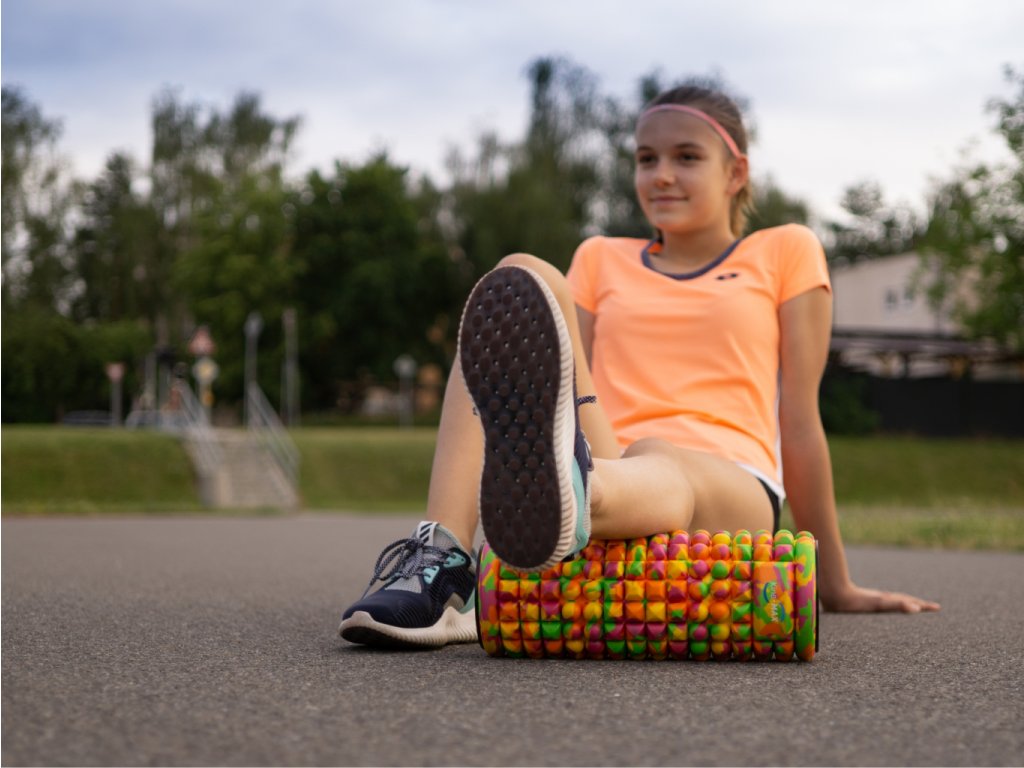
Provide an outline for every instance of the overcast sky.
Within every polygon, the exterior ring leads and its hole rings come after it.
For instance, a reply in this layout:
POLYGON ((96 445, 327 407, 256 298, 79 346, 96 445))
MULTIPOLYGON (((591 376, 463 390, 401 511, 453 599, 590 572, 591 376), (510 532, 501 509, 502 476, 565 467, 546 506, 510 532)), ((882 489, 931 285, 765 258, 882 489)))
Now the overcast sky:
POLYGON ((477 134, 489 129, 508 139, 521 137, 528 110, 527 64, 538 56, 561 55, 596 74, 601 92, 631 99, 641 76, 658 69, 666 82, 690 74, 718 73, 750 101, 759 134, 750 156, 755 173, 770 173, 783 190, 806 199, 821 216, 835 215, 844 188, 865 178, 880 181, 889 201, 923 208, 931 178, 947 176, 969 146, 977 159, 1005 157, 984 107, 989 98, 1013 93, 1001 72, 1007 63, 1024 70, 1024 3, 1019 0, 859 0, 839 3, 780 0, 724 3, 683 0, 530 0, 499 3, 482 0, 37 0, 6 0, 2 7, 2 81, 21 86, 49 117, 63 121, 62 151, 71 157, 76 176, 94 178, 110 151, 127 150, 144 165, 150 153, 149 119, 152 99, 163 86, 180 87, 181 97, 226 108, 241 89, 259 91, 266 110, 279 117, 302 115, 294 170, 329 169, 335 159, 360 163, 374 150, 386 147, 393 158, 444 183, 444 157, 453 144, 472 152, 477 134))

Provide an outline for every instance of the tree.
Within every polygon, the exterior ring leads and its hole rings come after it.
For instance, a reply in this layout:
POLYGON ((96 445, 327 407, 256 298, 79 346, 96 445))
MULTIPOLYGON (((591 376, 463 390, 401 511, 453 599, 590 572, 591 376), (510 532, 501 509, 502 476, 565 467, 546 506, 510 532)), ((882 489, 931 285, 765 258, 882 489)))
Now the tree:
POLYGON ((751 232, 770 227, 793 223, 807 224, 810 217, 810 210, 805 201, 790 196, 776 184, 772 176, 766 176, 752 183, 754 202, 754 209, 748 218, 747 231, 751 232))
POLYGON ((533 61, 528 70, 531 86, 531 112, 525 138, 518 144, 502 145, 492 134, 480 138, 476 158, 468 162, 455 152, 448 163, 454 177, 448 207, 455 250, 466 258, 475 278, 490 269, 503 255, 526 250, 564 269, 568 267, 572 254, 594 217, 593 205, 601 185, 599 166, 605 151, 600 124, 600 104, 593 75, 563 59, 544 58, 533 61))
POLYGON ((73 187, 66 175, 64 163, 55 149, 61 130, 60 122, 44 116, 38 107, 18 88, 4 86, 2 90, 2 198, 2 250, 3 300, 5 306, 30 304, 55 310, 65 308, 70 282, 69 258, 65 228, 68 211, 73 201, 73 187))
POLYGON ((260 384, 271 396, 279 389, 282 339, 279 320, 292 295, 295 270, 289 257, 291 226, 285 207, 289 195, 283 174, 300 120, 296 117, 278 118, 262 111, 259 95, 242 91, 226 111, 182 101, 176 91, 164 90, 155 101, 153 115, 154 144, 151 169, 151 204, 158 228, 150 268, 156 280, 154 294, 156 342, 162 348, 178 348, 199 323, 208 325, 218 343, 219 376, 215 388, 230 401, 241 397, 244 360, 243 322, 252 310, 262 313, 265 330, 260 338, 260 384))
MULTIPOLYGON (((170 343, 169 328, 191 328, 189 295, 176 293, 171 288, 200 288, 201 280, 182 277, 188 270, 177 264, 186 253, 195 256, 196 252, 223 253, 203 240, 217 235, 221 217, 229 231, 243 218, 233 197, 255 202, 262 210, 264 224, 268 215, 258 194, 261 187, 272 197, 281 193, 285 165, 299 125, 299 117, 277 118, 263 112, 258 93, 241 92, 226 112, 183 101, 175 90, 165 89, 155 99, 152 118, 153 144, 151 168, 151 201, 159 227, 152 268, 161 291, 155 300, 159 309, 157 328, 158 343, 170 343)), ((200 289, 205 297, 212 286, 200 289)))
POLYGON ((454 331, 456 270, 428 216, 437 201, 437 191, 429 188, 417 195, 410 187, 407 169, 393 165, 384 153, 359 166, 337 163, 332 178, 313 170, 295 200, 294 258, 301 275, 296 285, 302 342, 301 357, 304 380, 304 401, 317 408, 330 408, 344 400, 357 401, 363 383, 372 380, 392 381, 394 359, 405 352, 422 362, 447 363, 445 341, 454 331))
POLYGON ((876 181, 864 181, 846 188, 841 204, 848 217, 847 222, 830 222, 827 226, 831 242, 828 251, 829 262, 837 264, 850 264, 865 260, 904 253, 914 249, 920 230, 920 224, 912 209, 902 205, 892 206, 885 201, 882 187, 876 181))
POLYGON ((233 401, 242 396, 244 371, 244 325, 249 314, 255 310, 262 315, 264 330, 259 339, 260 345, 258 382, 272 398, 278 393, 281 377, 282 349, 281 316, 293 299, 296 265, 290 257, 291 224, 285 212, 287 193, 283 185, 263 176, 253 175, 230 193, 219 196, 193 220, 196 245, 178 256, 172 272, 175 291, 186 299, 188 310, 197 323, 207 325, 217 342, 220 373, 215 388, 221 396, 233 401))
POLYGON ((133 189, 136 176, 133 160, 124 153, 115 153, 110 156, 100 177, 85 188, 80 214, 81 222, 76 230, 72 246, 75 256, 73 272, 78 282, 70 313, 76 320, 105 322, 144 318, 148 327, 153 328, 164 287, 160 283, 161 274, 156 264, 157 221, 154 209, 133 189))
POLYGON ((928 222, 921 249, 925 289, 932 306, 948 308, 972 336, 993 339, 1018 353, 1024 351, 1024 74, 1007 67, 1006 79, 1017 91, 1009 98, 992 100, 987 108, 997 116, 996 130, 1006 141, 1012 160, 1004 165, 977 164, 957 170, 952 178, 938 185, 931 199, 928 222), (973 290, 962 290, 963 285, 970 285, 973 290))
POLYGON ((2 412, 4 422, 41 422, 52 421, 74 406, 73 400, 79 384, 83 351, 73 323, 50 309, 29 304, 18 308, 16 319, 5 306, 2 327, 3 364, 0 370, 2 374, 2 412))

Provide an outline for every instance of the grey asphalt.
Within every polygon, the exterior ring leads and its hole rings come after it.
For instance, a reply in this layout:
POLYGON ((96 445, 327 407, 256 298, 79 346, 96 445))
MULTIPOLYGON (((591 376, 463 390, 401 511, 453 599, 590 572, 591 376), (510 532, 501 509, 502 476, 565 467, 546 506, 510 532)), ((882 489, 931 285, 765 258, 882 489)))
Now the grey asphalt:
POLYGON ((489 658, 474 644, 414 653, 368 651, 345 643, 334 634, 340 610, 361 593, 381 546, 412 531, 414 516, 308 515, 257 518, 7 519, 2 523, 2 760, 4 765, 1012 765, 1024 763, 1024 555, 851 548, 851 569, 862 584, 909 590, 943 602, 941 613, 918 616, 823 615, 820 653, 812 664, 524 661, 489 658))

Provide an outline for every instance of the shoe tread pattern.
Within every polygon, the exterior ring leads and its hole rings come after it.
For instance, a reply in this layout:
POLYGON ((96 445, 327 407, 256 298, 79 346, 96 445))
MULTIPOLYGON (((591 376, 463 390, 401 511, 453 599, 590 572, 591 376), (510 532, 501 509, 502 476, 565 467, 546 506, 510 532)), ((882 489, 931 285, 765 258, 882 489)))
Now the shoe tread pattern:
POLYGON ((495 270, 480 280, 468 299, 460 331, 460 360, 467 388, 484 428, 485 448, 480 491, 480 514, 485 538, 503 560, 525 570, 542 564, 554 553, 559 541, 562 507, 554 453, 556 405, 562 374, 559 332, 547 297, 528 271, 512 267, 495 270))

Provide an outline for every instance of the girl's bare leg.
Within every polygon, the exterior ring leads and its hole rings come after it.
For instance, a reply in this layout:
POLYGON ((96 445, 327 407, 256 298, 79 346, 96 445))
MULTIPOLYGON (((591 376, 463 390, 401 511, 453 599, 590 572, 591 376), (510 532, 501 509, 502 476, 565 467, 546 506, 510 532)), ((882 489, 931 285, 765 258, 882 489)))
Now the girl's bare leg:
POLYGON ((730 462, 713 455, 679 448, 661 440, 647 439, 632 444, 620 460, 595 460, 595 470, 592 474, 593 492, 591 513, 592 535, 596 538, 630 538, 679 529, 719 531, 771 529, 773 522, 772 506, 764 489, 754 476, 730 462))
POLYGON ((478 521, 478 500, 484 441, 479 418, 474 412, 473 405, 466 388, 459 362, 456 357, 446 387, 430 480, 427 503, 427 519, 439 522, 457 537, 467 552, 471 550, 478 521))

